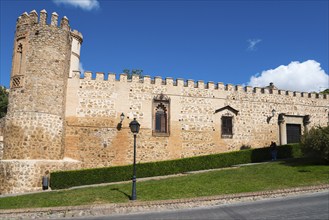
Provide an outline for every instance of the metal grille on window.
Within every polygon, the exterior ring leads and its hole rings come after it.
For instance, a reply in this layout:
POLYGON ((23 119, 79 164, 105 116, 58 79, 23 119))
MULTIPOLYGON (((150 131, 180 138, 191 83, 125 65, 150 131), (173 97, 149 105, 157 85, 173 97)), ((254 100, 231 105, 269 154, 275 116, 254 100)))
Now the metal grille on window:
POLYGON ((227 117, 223 116, 222 119, 222 136, 232 136, 233 134, 232 130, 233 125, 232 121, 232 117, 227 117))
POLYGON ((12 88, 19 88, 23 86, 23 81, 24 77, 22 76, 14 76, 13 78, 12 76, 11 87, 12 88))

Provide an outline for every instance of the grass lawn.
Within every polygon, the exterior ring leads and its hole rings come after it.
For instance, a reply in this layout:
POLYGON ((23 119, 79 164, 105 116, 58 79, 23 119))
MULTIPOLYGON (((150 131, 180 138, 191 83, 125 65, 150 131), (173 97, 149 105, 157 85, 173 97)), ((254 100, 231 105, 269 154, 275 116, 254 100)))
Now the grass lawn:
MULTIPOLYGON (((281 189, 295 187, 325 184, 329 184, 329 166, 316 164, 299 159, 284 161, 248 166, 244 166, 237 169, 232 169, 195 174, 179 177, 174 177, 166 179, 137 182, 137 199, 140 201, 165 200, 219 195, 237 193, 281 189)), ((69 206, 93 204, 129 202, 129 196, 131 193, 131 183, 96 187, 56 191, 12 197, 0 198, 0 209, 23 208, 65 206, 69 206)))

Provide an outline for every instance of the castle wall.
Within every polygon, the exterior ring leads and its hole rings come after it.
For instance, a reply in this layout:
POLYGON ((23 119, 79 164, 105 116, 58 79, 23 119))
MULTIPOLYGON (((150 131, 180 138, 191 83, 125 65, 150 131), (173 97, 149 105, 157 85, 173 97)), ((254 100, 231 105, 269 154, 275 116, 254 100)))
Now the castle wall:
MULTIPOLYGON (((133 137, 129 129, 129 123, 135 116, 141 125, 141 129, 137 141, 137 162, 144 162, 173 159, 237 150, 242 146, 261 147, 268 146, 272 140, 280 144, 280 127, 278 123, 279 114, 299 117, 301 122, 306 115, 311 115, 309 127, 317 125, 326 126, 328 121, 328 99, 322 95, 310 93, 302 93, 269 89, 254 88, 210 83, 205 84, 201 81, 195 82, 190 80, 186 81, 179 79, 175 81, 170 78, 163 80, 159 77, 152 78, 145 76, 142 80, 135 76, 129 81, 126 75, 120 75, 120 80, 115 80, 115 74, 110 74, 107 81, 103 79, 104 73, 96 73, 94 79, 91 72, 86 72, 84 78, 80 79, 78 74, 68 81, 68 93, 75 94, 72 100, 68 99, 68 103, 66 111, 66 143, 65 156, 80 160, 85 167, 98 167, 128 164, 132 163, 133 151, 133 137), (155 136, 152 132, 152 108, 153 98, 160 94, 166 94, 170 99, 170 136, 155 136), (221 138, 221 117, 228 114, 233 115, 233 138, 221 138), (217 113, 215 111, 229 105, 240 112, 236 115, 226 109, 217 113), (121 113, 126 114, 121 131, 117 128, 121 113), (276 112, 273 118, 271 115, 274 108, 276 112)), ((305 126, 301 125, 303 131, 305 126)))
POLYGON ((3 141, 3 136, 5 125, 5 118, 0 118, 0 160, 4 159, 3 158, 3 150, 4 146, 3 141))

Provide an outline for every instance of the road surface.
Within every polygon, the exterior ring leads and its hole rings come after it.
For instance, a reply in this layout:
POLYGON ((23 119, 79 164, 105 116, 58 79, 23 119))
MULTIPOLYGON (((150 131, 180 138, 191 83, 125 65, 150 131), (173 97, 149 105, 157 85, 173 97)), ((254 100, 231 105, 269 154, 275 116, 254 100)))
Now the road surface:
POLYGON ((269 199, 251 202, 242 202, 233 204, 223 205, 201 208, 188 209, 172 211, 157 212, 153 212, 133 214, 123 214, 98 217, 74 218, 75 219, 82 219, 103 220, 107 219, 112 220, 120 220, 141 219, 145 220, 162 219, 192 219, 196 220, 209 219, 216 219, 231 220, 235 219, 244 220, 256 220, 261 219, 272 220, 288 220, 297 219, 304 220, 308 219, 313 220, 329 220, 329 192, 323 192, 321 193, 317 193, 281 198, 269 199))

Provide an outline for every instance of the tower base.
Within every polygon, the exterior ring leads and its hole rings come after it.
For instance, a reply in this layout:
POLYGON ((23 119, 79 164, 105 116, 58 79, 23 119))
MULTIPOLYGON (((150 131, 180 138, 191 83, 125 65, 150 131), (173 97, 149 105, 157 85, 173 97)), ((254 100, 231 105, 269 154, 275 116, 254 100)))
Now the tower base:
POLYGON ((42 178, 47 173, 59 170, 70 170, 77 169, 81 168, 81 162, 79 161, 68 159, 62 160, 0 160, 0 195, 7 194, 14 194, 26 192, 41 191, 43 186, 42 185, 42 178))

